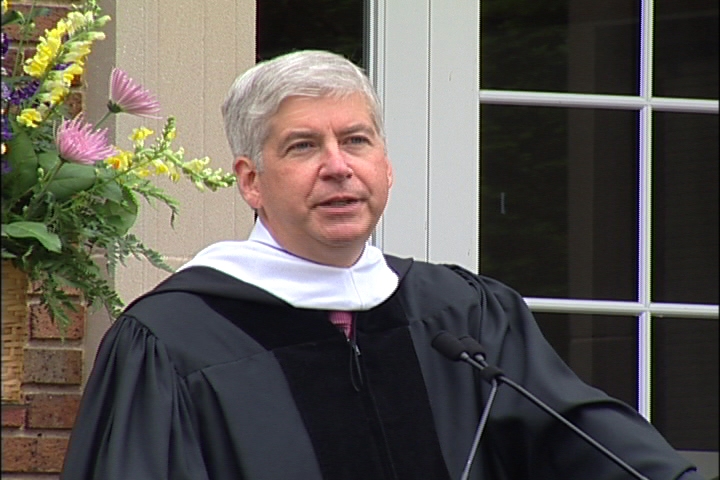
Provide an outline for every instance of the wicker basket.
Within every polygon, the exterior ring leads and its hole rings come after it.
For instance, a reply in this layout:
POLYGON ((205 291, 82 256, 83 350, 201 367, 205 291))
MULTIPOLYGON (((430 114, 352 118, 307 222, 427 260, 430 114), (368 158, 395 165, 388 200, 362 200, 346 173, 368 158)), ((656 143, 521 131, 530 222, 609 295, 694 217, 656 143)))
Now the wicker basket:
POLYGON ((21 386, 22 382, 24 349, 28 341, 29 329, 29 309, 27 301, 28 283, 28 278, 25 273, 17 269, 8 260, 2 260, 2 403, 17 403, 21 401, 21 386))

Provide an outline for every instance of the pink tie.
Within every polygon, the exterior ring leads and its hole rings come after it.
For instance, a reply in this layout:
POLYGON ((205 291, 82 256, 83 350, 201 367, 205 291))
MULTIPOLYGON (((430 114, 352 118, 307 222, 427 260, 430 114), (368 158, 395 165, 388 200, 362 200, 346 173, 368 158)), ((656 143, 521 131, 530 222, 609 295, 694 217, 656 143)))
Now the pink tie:
POLYGON ((353 317, 351 313, 346 311, 332 311, 329 318, 332 323, 343 331, 349 339, 351 335, 351 330, 353 317))

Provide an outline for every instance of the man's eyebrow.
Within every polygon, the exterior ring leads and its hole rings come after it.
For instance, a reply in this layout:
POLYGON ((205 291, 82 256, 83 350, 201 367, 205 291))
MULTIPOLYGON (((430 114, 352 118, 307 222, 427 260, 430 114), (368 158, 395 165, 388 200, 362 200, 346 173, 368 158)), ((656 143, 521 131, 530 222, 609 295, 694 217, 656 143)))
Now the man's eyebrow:
MULTIPOLYGON (((289 144, 298 139, 316 139, 322 136, 322 134, 312 129, 306 128, 298 128, 285 133, 281 137, 278 145, 281 150, 289 144)), ((345 136, 360 133, 364 133, 370 136, 376 135, 376 131, 373 126, 365 123, 359 123, 357 124, 353 124, 338 131, 337 134, 341 136, 345 136)))
POLYGON ((290 131, 283 134, 280 138, 278 144, 279 149, 283 149, 289 144, 296 140, 301 139, 316 139, 320 137, 320 134, 310 129, 295 129, 290 131))
POLYGON ((320 136, 318 133, 310 129, 296 129, 288 132, 284 134, 281 138, 281 142, 285 143, 301 138, 311 138, 320 136))
POLYGON ((358 124, 352 125, 340 130, 338 133, 341 135, 346 135, 358 133, 364 133, 370 135, 376 135, 376 130, 372 126, 365 123, 358 124))

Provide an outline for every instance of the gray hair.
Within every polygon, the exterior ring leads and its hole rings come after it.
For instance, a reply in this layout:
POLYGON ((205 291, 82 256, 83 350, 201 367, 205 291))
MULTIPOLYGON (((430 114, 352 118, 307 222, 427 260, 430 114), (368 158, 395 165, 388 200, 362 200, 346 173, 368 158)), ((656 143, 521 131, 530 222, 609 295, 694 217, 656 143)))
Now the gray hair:
POLYGON ((234 158, 244 156, 249 158, 260 172, 263 166, 262 153, 263 145, 269 134, 269 121, 278 110, 282 101, 291 96, 325 97, 330 96, 342 97, 356 93, 362 93, 367 101, 372 122, 378 134, 385 144, 385 135, 380 102, 367 76, 354 64, 340 55, 324 51, 306 50, 287 54, 259 63, 235 79, 222 106, 226 134, 234 158))

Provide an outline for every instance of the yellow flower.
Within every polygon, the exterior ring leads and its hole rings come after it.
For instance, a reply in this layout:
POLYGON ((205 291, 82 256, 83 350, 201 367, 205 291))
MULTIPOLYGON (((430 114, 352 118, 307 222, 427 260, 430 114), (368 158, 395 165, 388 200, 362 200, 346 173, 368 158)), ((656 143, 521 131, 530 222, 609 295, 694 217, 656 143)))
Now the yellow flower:
POLYGON ((68 85, 72 84, 72 82, 75 76, 79 76, 83 74, 84 68, 80 65, 76 63, 71 63, 62 73, 62 77, 64 82, 68 85))
POLYGON ((63 56, 63 62, 72 62, 76 63, 83 64, 85 59, 91 52, 91 41, 77 41, 75 42, 69 42, 67 46, 68 53, 63 56))
POLYGON ((88 23, 92 21, 92 17, 88 18, 80 12, 74 11, 68 14, 65 22, 67 26, 68 34, 73 35, 76 31, 81 29, 87 25, 88 23))
POLYGON ((63 102, 69 92, 68 88, 64 86, 57 86, 52 88, 49 95, 50 97, 50 103, 53 105, 57 105, 63 102))
POLYGON ((133 156, 132 152, 120 150, 119 153, 113 156, 106 159, 105 163, 116 170, 123 172, 129 169, 132 164, 133 156))
POLYGON ((166 174, 170 171, 168 167, 163 161, 159 159, 154 159, 152 163, 155 169, 155 173, 158 175, 166 174))
POLYGON ((129 137, 130 140, 134 142, 143 142, 146 138, 154 133, 153 130, 146 128, 145 126, 133 129, 132 133, 129 137))
POLYGON ((145 178, 151 175, 151 174, 150 170, 144 167, 136 169, 132 171, 140 178, 145 178))
MULTIPOLYGON (((7 0, 2 0, 2 13, 3 15, 8 11, 9 7, 9 1, 7 0)), ((3 152, 4 154, 4 151, 3 152)))
POLYGON ((68 34, 68 24, 64 21, 59 21, 53 29, 45 32, 47 36, 61 41, 63 37, 68 34))
POLYGON ((62 37, 64 34, 64 28, 56 28, 46 32, 46 37, 40 37, 40 43, 38 44, 36 54, 31 58, 27 60, 24 70, 27 74, 35 78, 41 78, 54 61, 62 47, 62 37))
POLYGON ((193 173, 200 174, 209 162, 209 157, 205 157, 201 159, 194 159, 190 161, 183 164, 183 168, 188 171, 193 173))
POLYGON ((30 128, 35 128, 39 125, 37 124, 42 121, 42 116, 40 112, 36 109, 32 108, 26 108, 18 115, 17 119, 19 123, 30 128))
POLYGON ((24 66, 24 71, 32 77, 37 78, 41 78, 44 74, 47 69, 50 62, 49 58, 45 56, 41 56, 38 52, 33 58, 29 59, 28 64, 24 66))
POLYGON ((104 32, 86 32, 86 34, 85 34, 89 41, 94 42, 92 41, 103 40, 107 37, 106 36, 104 32))
POLYGON ((69 92, 70 82, 65 82, 65 78, 63 72, 57 71, 52 71, 47 74, 46 80, 42 87, 42 92, 37 97, 40 102, 49 102, 52 106, 61 103, 66 97, 69 92))

